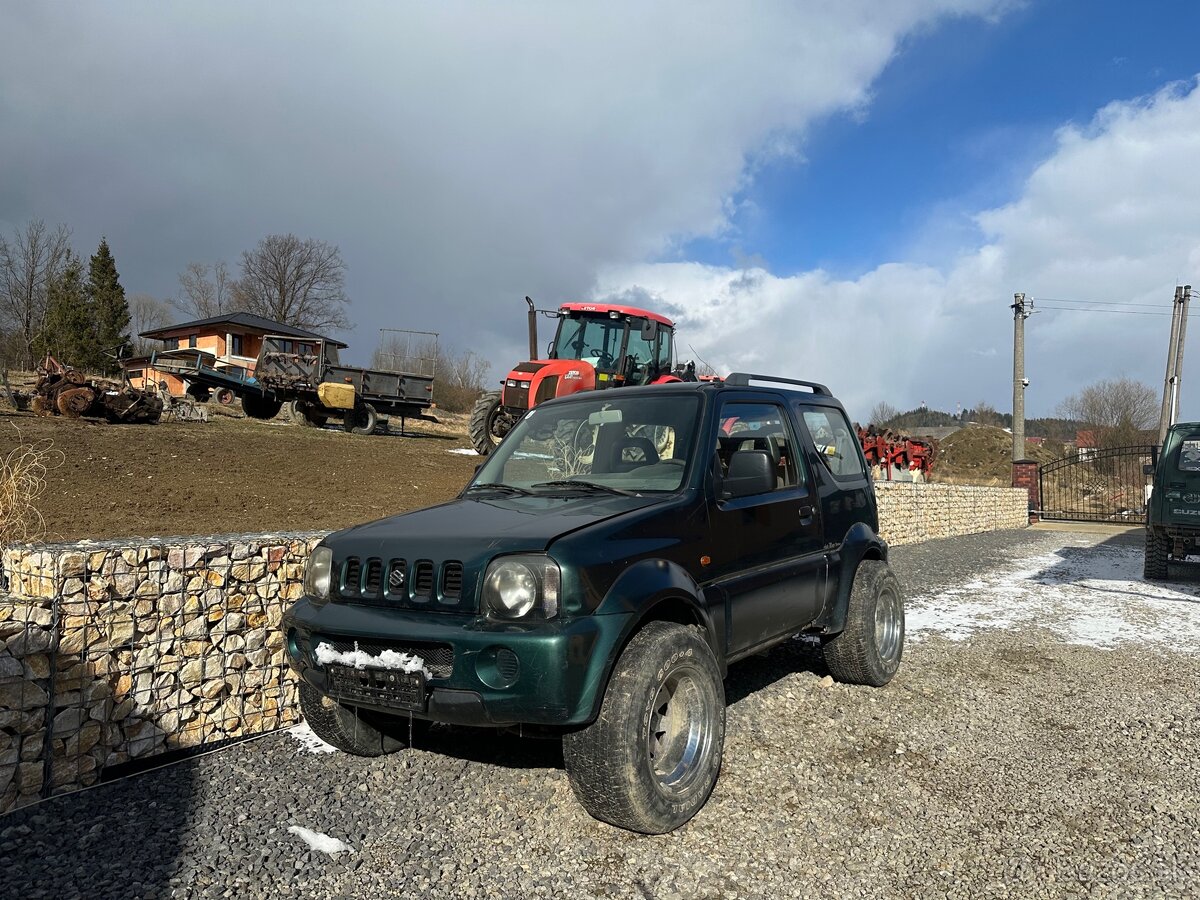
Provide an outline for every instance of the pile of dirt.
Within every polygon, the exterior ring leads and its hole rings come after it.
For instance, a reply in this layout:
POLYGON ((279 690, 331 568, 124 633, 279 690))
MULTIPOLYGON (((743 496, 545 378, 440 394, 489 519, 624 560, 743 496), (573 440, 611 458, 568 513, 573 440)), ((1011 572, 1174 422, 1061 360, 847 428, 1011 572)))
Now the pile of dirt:
MULTIPOLYGON (((979 425, 970 425, 953 433, 940 442, 936 464, 930 480, 935 482, 995 486, 1005 486, 1011 484, 1013 438, 1010 432, 998 427, 979 425)), ((1064 455, 1063 445, 1050 442, 1037 444, 1026 440, 1026 458, 1043 464, 1064 455)))

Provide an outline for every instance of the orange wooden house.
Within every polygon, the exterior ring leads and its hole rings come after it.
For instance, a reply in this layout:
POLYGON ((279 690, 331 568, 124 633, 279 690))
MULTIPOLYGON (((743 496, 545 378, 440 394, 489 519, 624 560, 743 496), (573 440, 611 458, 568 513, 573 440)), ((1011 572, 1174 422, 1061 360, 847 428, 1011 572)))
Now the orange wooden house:
MULTIPOLYGON (((142 332, 140 337, 163 341, 163 351, 189 351, 206 356, 205 364, 218 369, 242 370, 253 373, 264 335, 279 335, 295 339, 295 353, 315 353, 317 342, 322 340, 342 350, 348 346, 344 343, 309 331, 245 312, 233 312, 228 314, 177 324, 142 332)), ((164 388, 173 396, 183 396, 189 392, 189 386, 183 377, 151 368, 150 357, 143 356, 122 361, 123 366, 133 387, 156 389, 164 388)))

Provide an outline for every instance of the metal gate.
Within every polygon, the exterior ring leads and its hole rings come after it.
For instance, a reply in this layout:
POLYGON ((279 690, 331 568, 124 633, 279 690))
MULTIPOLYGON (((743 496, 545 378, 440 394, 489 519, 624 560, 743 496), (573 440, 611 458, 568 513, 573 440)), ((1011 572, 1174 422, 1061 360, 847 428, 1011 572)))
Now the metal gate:
POLYGON ((1146 514, 1146 486, 1149 480, 1143 473, 1143 465, 1152 461, 1155 448, 1149 444, 1101 449, 1081 448, 1070 455, 1039 467, 1040 514, 1043 518, 1076 521, 1144 523, 1146 514))

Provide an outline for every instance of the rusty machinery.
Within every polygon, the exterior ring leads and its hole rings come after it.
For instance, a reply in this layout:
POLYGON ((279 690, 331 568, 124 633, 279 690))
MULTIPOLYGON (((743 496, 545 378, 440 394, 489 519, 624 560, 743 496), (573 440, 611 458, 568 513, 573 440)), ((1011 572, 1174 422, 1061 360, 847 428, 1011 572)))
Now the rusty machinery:
POLYGON ((155 393, 134 388, 130 384, 92 378, 61 362, 48 354, 37 369, 38 378, 28 405, 31 410, 42 416, 62 416, 66 418, 97 417, 114 424, 157 423, 162 414, 163 402, 155 393))

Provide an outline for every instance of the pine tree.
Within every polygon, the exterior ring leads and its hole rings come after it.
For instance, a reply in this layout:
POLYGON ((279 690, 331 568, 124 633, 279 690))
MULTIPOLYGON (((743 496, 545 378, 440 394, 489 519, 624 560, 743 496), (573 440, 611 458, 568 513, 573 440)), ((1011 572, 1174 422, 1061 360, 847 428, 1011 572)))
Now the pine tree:
POLYGON ((94 322, 83 277, 81 260, 72 254, 62 272, 50 282, 44 331, 38 342, 38 354, 50 353, 62 363, 86 370, 93 364, 97 342, 94 330, 94 322))
POLYGON ((96 369, 111 373, 119 372, 119 365, 113 357, 105 355, 105 351, 114 354, 119 346, 129 341, 128 327, 130 322, 130 312, 115 264, 106 239, 102 238, 97 251, 90 259, 87 291, 95 324, 96 341, 89 361, 96 369))

